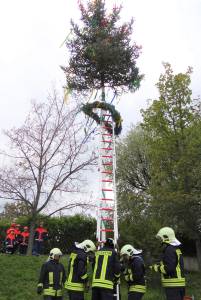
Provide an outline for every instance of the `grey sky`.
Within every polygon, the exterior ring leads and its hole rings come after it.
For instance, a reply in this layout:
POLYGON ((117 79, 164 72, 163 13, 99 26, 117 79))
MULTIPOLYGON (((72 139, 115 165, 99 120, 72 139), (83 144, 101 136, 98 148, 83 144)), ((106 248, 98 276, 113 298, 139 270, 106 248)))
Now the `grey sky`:
MULTIPOLYGON (((79 12, 76 0, 0 0, 0 35, 1 39, 0 58, 0 129, 20 125, 23 121, 30 106, 30 99, 43 100, 54 83, 59 89, 65 82, 64 74, 58 66, 67 63, 67 52, 65 47, 59 48, 69 31, 69 24, 70 18, 79 20, 79 12)), ((167 61, 171 63, 175 71, 184 72, 189 64, 195 69, 192 78, 193 95, 197 96, 200 92, 201 62, 200 58, 201 48, 200 34, 201 24, 201 0, 125 0, 121 1, 105 0, 109 8, 115 3, 123 3, 122 18, 126 20, 135 17, 134 33, 134 39, 137 43, 142 45, 142 54, 138 62, 141 72, 145 74, 145 79, 139 91, 132 95, 123 96, 118 106, 124 120, 124 126, 129 126, 130 122, 136 123, 140 118, 140 109, 145 106, 147 100, 156 96, 157 92, 154 86, 162 70, 161 61, 167 61)))
MULTIPOLYGON (((65 46, 59 48, 69 32, 70 19, 79 20, 79 12, 76 0, 0 0, 0 106, 0 130, 22 124, 30 107, 30 100, 35 99, 43 101, 53 85, 60 89, 65 84, 65 77, 59 66, 67 64, 67 52, 65 46)), ((112 7, 113 3, 123 4, 122 19, 127 21, 133 16, 135 20, 133 37, 137 44, 142 45, 142 53, 138 61, 141 73, 146 74, 139 91, 134 94, 128 94, 123 96, 117 107, 120 111, 123 119, 124 133, 130 124, 140 121, 140 109, 146 107, 148 99, 152 99, 158 95, 155 85, 162 70, 162 61, 170 62, 175 72, 185 72, 189 65, 193 67, 192 84, 193 93, 195 97, 200 94, 201 62, 200 56, 201 50, 200 32, 201 28, 201 0, 115 0, 106 0, 108 7, 112 7)), ((0 135, 1 144, 5 141, 0 135)))

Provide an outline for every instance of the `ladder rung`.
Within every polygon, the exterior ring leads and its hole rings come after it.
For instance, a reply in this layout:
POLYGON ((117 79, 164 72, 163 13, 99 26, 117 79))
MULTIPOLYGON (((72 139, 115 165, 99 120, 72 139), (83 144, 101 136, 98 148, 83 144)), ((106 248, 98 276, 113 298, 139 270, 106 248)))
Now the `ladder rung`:
POLYGON ((102 136, 108 136, 112 137, 113 135, 109 133, 102 133, 102 136))
POLYGON ((115 230, 111 229, 100 229, 101 232, 113 232, 115 230))
POLYGON ((107 114, 103 114, 103 116, 110 116, 111 117, 113 115, 107 114))
POLYGON ((102 217, 101 220, 104 221, 112 221, 113 223, 113 219, 112 218, 102 217))
POLYGON ((103 179, 102 182, 107 182, 111 183, 114 182, 110 179, 103 179))
POLYGON ((106 191, 111 192, 114 190, 112 189, 102 188, 102 191, 106 191))
POLYGON ((102 163, 103 166, 112 166, 113 163, 112 162, 108 162, 106 163, 102 163))
POLYGON ((114 199, 108 198, 101 198, 102 201, 114 201, 114 199))
POLYGON ((114 211, 114 209, 112 208, 100 208, 100 210, 102 210, 105 211, 103 210, 108 211, 114 211))
POLYGON ((106 126, 102 126, 103 129, 107 129, 112 130, 112 127, 106 126))
POLYGON ((105 151, 112 150, 113 150, 113 148, 101 148, 101 150, 107 150, 105 151))
POLYGON ((114 141, 110 140, 103 140, 100 142, 108 143, 112 143, 114 141))
POLYGON ((101 171, 101 173, 110 174, 112 174, 112 171, 101 171))
POLYGON ((105 158, 113 158, 113 156, 111 155, 103 155, 100 157, 105 158))

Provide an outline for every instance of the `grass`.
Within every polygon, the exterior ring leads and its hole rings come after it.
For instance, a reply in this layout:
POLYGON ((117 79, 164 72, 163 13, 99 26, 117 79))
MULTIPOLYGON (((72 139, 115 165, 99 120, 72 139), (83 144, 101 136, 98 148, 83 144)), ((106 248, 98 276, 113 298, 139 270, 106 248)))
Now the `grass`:
MULTIPOLYGON (((38 300, 43 298, 36 294, 36 290, 40 267, 47 257, 42 256, 40 257, 31 257, 15 255, 10 255, 0 254, 0 300, 38 300)), ((148 284, 148 291, 142 300, 164 300, 163 292, 160 286, 160 282, 159 277, 155 275, 150 280, 150 274, 149 273, 148 284)), ((195 300, 201 300, 201 273, 193 273, 187 275, 187 294, 190 295, 194 294, 195 300)), ((124 283, 121 287, 121 300, 127 300, 127 289, 124 283)), ((62 262, 67 269, 67 258, 63 256, 62 262)), ((90 294, 86 294, 85 299, 88 300, 90 299, 90 294)), ((66 293, 64 299, 68 299, 66 293)))

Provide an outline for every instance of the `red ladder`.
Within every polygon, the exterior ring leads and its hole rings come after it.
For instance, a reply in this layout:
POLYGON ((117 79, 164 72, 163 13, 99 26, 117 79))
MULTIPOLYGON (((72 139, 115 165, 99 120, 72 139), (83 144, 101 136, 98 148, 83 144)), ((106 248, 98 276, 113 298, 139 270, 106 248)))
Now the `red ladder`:
POLYGON ((114 129, 114 125, 111 114, 101 111, 101 117, 102 121, 100 125, 99 132, 99 170, 100 177, 99 181, 100 187, 100 196, 98 202, 98 207, 97 230, 97 239, 100 243, 104 243, 108 237, 113 238, 116 244, 118 237, 117 209, 116 186, 115 176, 116 162, 115 140, 114 129), (111 129, 112 128, 112 133, 110 133, 111 129), (108 127, 111 125, 112 127, 108 127))

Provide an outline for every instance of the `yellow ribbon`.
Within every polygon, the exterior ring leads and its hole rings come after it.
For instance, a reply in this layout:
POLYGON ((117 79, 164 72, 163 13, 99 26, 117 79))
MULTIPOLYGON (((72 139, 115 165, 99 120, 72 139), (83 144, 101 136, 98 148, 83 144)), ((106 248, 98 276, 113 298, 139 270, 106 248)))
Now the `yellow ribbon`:
POLYGON ((69 97, 71 93, 72 92, 70 88, 65 88, 64 91, 64 103, 67 103, 69 99, 69 97))

